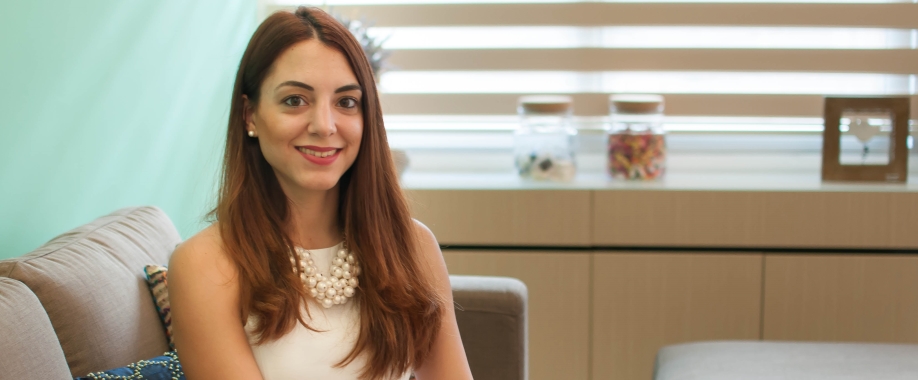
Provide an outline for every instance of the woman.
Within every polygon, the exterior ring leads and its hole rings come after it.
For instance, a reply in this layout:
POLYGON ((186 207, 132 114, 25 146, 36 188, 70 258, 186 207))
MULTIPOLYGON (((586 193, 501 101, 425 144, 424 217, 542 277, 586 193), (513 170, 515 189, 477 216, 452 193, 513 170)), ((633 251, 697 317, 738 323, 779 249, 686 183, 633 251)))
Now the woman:
POLYGON ((373 74, 361 47, 348 30, 321 10, 301 7, 295 13, 279 12, 266 19, 252 37, 240 63, 233 92, 220 195, 213 214, 215 223, 178 246, 170 262, 169 282, 175 342, 187 379, 407 379, 412 372, 420 379, 472 379, 456 323, 447 271, 433 233, 410 217, 389 153, 373 74))

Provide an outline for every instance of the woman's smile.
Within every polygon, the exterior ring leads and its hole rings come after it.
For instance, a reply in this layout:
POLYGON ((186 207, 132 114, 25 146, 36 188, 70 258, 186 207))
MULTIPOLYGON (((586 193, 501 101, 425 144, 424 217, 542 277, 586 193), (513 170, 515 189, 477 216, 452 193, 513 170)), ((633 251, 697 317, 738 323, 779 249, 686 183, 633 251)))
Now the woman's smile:
POLYGON ((331 165, 337 158, 341 149, 332 147, 302 146, 297 146, 296 149, 301 155, 309 161, 316 164, 325 166, 327 165, 331 165))

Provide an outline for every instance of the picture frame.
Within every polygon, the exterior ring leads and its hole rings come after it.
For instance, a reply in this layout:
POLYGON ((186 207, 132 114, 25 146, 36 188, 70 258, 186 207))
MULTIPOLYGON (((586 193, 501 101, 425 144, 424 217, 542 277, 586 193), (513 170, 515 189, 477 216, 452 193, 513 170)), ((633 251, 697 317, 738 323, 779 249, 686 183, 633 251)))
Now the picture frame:
MULTIPOLYGON (((909 134, 910 101, 909 97, 826 97, 824 107, 824 122, 821 176, 823 181, 887 182, 902 183, 907 182, 908 164, 908 151, 907 142, 909 134), (888 160, 884 156, 881 164, 866 163, 868 142, 864 142, 864 163, 857 164, 843 163, 840 155, 842 147, 843 129, 851 126, 842 124, 843 115, 859 114, 870 115, 889 115, 889 123, 891 127, 889 134, 888 160)), ((869 126, 877 131, 881 129, 877 126, 869 126)))

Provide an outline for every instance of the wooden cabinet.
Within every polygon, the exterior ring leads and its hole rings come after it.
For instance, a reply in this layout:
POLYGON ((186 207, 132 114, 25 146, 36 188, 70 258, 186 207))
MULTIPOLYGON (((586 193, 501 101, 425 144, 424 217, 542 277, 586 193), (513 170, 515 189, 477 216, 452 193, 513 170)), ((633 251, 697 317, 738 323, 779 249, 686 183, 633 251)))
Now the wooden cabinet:
POLYGON ((459 251, 445 250, 444 254, 450 274, 507 276, 521 279, 528 287, 529 372, 531 380, 588 380, 589 340, 589 270, 590 254, 558 251, 521 252, 517 251, 459 251))
POLYGON ((525 191, 491 190, 466 191, 460 190, 424 190, 407 192, 413 216, 427 225, 435 234, 440 244, 475 245, 555 246, 587 246, 590 242, 591 191, 563 190, 529 190, 525 191))
POLYGON ((806 255, 767 255, 765 263, 764 322, 764 339, 780 340, 883 342, 918 343, 918 258, 913 255, 806 255))
POLYGON ((700 192, 689 192, 630 190, 596 191, 594 195, 593 227, 593 244, 597 246, 714 247, 718 246, 739 247, 758 237, 761 222, 757 216, 760 210, 758 198, 754 192, 708 191, 700 192))
POLYGON ((593 246, 716 247, 793 248, 828 248, 915 249, 918 245, 918 234, 914 231, 918 222, 918 193, 914 192, 772 191, 688 191, 607 190, 594 192, 593 223, 593 246))
POLYGON ((825 184, 828 190, 796 191, 710 191, 635 189, 409 190, 413 215, 431 228, 443 246, 480 247, 468 250, 444 250, 450 273, 507 276, 521 279, 529 288, 530 379, 651 380, 656 351, 665 345, 694 341, 727 339, 820 341, 895 342, 918 343, 918 237, 918 192, 911 190, 837 191, 825 184), (911 252, 897 255, 871 254, 793 253, 804 248, 895 249, 911 252), (630 251, 626 247, 665 247, 666 252, 630 251), (744 252, 703 252, 726 247, 744 252), (749 250, 769 250, 763 255, 749 250))
POLYGON ((615 380, 651 380, 656 351, 664 345, 701 340, 734 339, 760 339, 762 255, 737 253, 638 253, 598 252, 593 256, 592 323, 592 378, 615 380))

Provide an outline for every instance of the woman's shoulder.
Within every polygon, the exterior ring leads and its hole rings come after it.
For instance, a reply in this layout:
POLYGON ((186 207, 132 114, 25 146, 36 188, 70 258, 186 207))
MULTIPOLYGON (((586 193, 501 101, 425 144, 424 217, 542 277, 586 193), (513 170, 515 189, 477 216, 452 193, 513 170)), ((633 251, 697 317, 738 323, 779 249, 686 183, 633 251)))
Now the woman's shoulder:
POLYGON ((432 231, 424 224, 416 219, 412 219, 413 222, 415 235, 418 240, 421 250, 429 253, 431 251, 436 251, 437 254, 441 254, 439 249, 439 245, 432 231))
POLYGON ((216 223, 209 226, 183 242, 174 251, 169 263, 170 281, 175 275, 196 277, 202 279, 208 279, 220 283, 235 282, 237 271, 233 262, 226 252, 217 224, 216 223))
POLYGON ((434 280, 438 282, 448 281, 448 277, 445 262, 438 242, 432 231, 420 221, 413 219, 413 223, 415 228, 415 234, 418 244, 419 255, 423 263, 427 265, 427 272, 434 275, 434 280))

